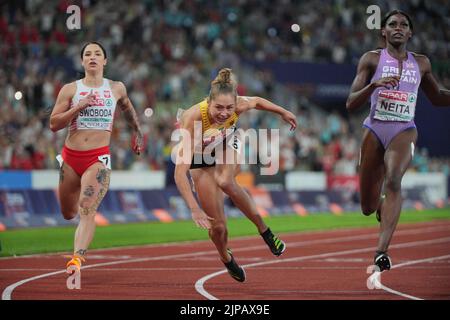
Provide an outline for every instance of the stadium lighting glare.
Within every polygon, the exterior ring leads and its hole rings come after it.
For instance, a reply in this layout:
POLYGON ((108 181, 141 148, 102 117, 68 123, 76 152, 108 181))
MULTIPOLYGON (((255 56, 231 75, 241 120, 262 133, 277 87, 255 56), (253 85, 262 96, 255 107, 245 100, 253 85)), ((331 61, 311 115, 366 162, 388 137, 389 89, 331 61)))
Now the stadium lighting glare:
POLYGON ((300 27, 298 24, 292 24, 291 27, 291 31, 297 33, 299 32, 301 28, 300 27))
POLYGON ((149 118, 153 115, 153 109, 149 108, 146 108, 144 111, 144 115, 149 118))
POLYGON ((21 100, 23 96, 23 95, 21 91, 16 91, 18 92, 15 92, 14 96, 16 100, 21 100))

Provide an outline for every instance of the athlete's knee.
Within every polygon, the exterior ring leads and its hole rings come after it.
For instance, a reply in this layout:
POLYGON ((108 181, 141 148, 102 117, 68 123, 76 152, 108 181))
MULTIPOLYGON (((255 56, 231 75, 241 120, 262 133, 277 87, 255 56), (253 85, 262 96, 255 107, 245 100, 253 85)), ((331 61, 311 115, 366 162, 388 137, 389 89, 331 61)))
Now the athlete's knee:
POLYGON ((71 220, 76 217, 77 213, 78 213, 76 209, 70 208, 66 208, 62 207, 61 210, 63 217, 66 220, 71 220))
POLYGON ((60 205, 61 211, 62 214, 65 220, 70 220, 76 217, 76 216, 78 212, 78 207, 76 204, 72 204, 65 201, 62 201, 60 205))
POLYGON ((83 197, 80 201, 79 208, 81 217, 82 216, 89 216, 95 214, 97 209, 94 204, 91 198, 83 197))
POLYGON ((385 183, 385 188, 393 192, 398 192, 401 190, 401 186, 402 176, 401 174, 389 174, 391 175, 387 175, 385 183))
POLYGON ((227 228, 225 222, 216 222, 211 226, 210 233, 211 237, 223 237, 227 235, 227 228))
POLYGON ((236 187, 235 183, 233 179, 226 178, 219 176, 215 178, 217 184, 222 191, 229 195, 234 192, 236 191, 236 187))
POLYGON ((361 204, 362 213, 367 216, 368 216, 374 213, 378 208, 376 205, 370 204, 361 204))

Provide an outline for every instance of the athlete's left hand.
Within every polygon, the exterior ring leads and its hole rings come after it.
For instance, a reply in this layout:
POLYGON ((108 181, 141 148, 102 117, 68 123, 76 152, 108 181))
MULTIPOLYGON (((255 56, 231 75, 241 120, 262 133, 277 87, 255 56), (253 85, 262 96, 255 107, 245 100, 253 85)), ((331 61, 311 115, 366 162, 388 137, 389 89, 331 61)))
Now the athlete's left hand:
POLYGON ((296 129, 297 125, 297 121, 295 115, 291 112, 286 110, 283 114, 282 117, 282 119, 290 124, 291 126, 290 130, 292 131, 296 129))
POLYGON ((143 136, 141 131, 139 130, 137 130, 133 136, 132 147, 132 149, 135 154, 140 155, 140 154, 143 149, 143 136))

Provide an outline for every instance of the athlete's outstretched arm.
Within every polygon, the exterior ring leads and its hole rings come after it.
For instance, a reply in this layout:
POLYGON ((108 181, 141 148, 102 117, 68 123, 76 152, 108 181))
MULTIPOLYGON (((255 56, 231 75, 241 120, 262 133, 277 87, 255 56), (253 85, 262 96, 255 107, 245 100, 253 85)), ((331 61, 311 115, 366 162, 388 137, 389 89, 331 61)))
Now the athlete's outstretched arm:
POLYGON ((129 126, 134 130, 135 134, 135 140, 132 144, 132 148, 135 153, 139 155, 142 149, 143 139, 142 133, 140 127, 137 115, 133 106, 127 94, 127 91, 125 86, 122 82, 118 82, 118 87, 120 96, 118 104, 129 126))
POLYGON ((349 95, 347 99, 346 106, 347 110, 350 111, 357 109, 367 102, 375 88, 383 86, 387 88, 397 86, 400 78, 398 76, 394 77, 386 77, 368 84, 369 81, 373 73, 374 68, 377 63, 377 54, 373 52, 366 52, 361 58, 358 64, 356 76, 352 84, 349 95))
POLYGON ((76 117, 79 112, 94 103, 95 96, 92 92, 83 99, 80 100, 77 106, 70 108, 71 99, 75 95, 76 91, 76 87, 75 83, 71 83, 63 86, 59 93, 54 107, 50 117, 50 129, 54 132, 64 128, 76 117))
POLYGON ((429 60, 426 56, 422 56, 421 63, 424 73, 422 77, 421 83, 421 87, 433 105, 438 106, 450 106, 450 90, 444 89, 439 88, 438 84, 432 73, 431 64, 429 60))
POLYGON ((280 106, 275 104, 269 100, 259 97, 252 97, 240 96, 239 98, 242 103, 238 103, 238 107, 236 111, 239 114, 249 110, 254 109, 266 111, 275 113, 281 115, 282 119, 291 125, 291 130, 295 130, 297 126, 297 121, 295 115, 291 112, 280 106))

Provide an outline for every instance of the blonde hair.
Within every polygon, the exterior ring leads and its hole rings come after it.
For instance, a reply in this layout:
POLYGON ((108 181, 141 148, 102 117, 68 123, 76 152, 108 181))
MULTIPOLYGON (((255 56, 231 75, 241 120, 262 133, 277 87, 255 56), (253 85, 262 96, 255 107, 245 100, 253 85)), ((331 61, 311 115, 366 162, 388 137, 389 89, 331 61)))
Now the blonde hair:
POLYGON ((237 82, 235 79, 235 77, 230 68, 222 68, 219 72, 215 79, 211 83, 211 87, 209 95, 207 99, 208 103, 212 100, 216 98, 220 94, 231 94, 237 97, 237 82))

